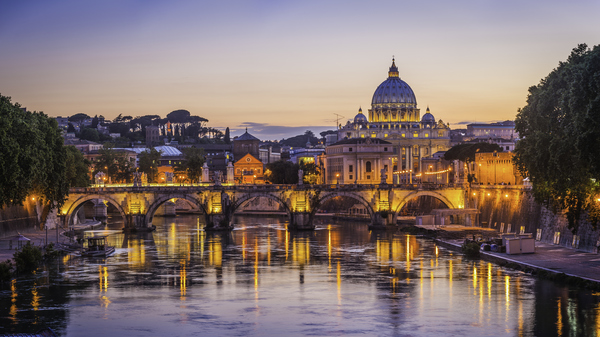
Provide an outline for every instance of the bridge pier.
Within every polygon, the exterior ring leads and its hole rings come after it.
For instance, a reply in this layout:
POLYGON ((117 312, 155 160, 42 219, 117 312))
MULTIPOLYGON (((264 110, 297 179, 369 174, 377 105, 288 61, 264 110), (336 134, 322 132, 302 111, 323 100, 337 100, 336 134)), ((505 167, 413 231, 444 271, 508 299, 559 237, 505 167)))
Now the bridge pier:
POLYGON ((123 232, 129 233, 132 232, 149 232, 154 230, 155 226, 150 225, 146 223, 146 214, 128 214, 127 219, 123 232))
POLYGON ((290 229, 301 230, 313 230, 316 228, 313 224, 313 219, 310 212, 292 212, 290 222, 290 229))
POLYGON ((369 229, 384 229, 389 227, 387 226, 395 226, 394 219, 394 214, 389 212, 384 213, 378 212, 377 212, 372 215, 371 219, 371 223, 369 225, 369 229))
POLYGON ((205 214, 205 218, 206 222, 205 231, 227 231, 233 229, 233 225, 231 223, 231 218, 225 214, 219 213, 215 213, 211 214, 205 214))

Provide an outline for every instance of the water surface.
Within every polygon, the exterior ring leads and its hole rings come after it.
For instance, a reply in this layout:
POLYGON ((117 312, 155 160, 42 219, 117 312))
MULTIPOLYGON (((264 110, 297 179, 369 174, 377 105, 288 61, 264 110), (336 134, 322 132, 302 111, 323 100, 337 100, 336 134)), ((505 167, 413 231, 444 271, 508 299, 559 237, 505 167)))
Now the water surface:
POLYGON ((229 233, 207 233, 197 216, 180 216, 173 218, 154 218, 157 229, 154 233, 124 234, 117 230, 123 225, 114 222, 102 233, 109 234, 109 243, 117 247, 115 255, 106 259, 94 259, 66 256, 31 277, 17 279, 0 292, 0 333, 17 332, 34 332, 47 325, 63 336, 421 336, 596 336, 600 328, 600 294, 562 286, 489 263, 464 259, 461 255, 436 246, 431 240, 395 232, 370 232, 364 223, 337 222, 321 218, 315 232, 290 232, 284 218, 268 217, 236 217, 236 229, 229 233))

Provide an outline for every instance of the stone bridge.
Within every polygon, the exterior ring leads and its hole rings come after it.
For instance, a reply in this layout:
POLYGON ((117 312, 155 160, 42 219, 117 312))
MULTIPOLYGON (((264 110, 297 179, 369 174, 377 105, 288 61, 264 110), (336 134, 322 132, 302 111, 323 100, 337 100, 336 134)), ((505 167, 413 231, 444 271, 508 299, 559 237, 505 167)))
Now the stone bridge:
POLYGON ((291 229, 313 229, 313 218, 320 206, 329 199, 339 196, 350 197, 366 207, 373 227, 382 227, 396 223, 398 213, 409 200, 423 196, 430 196, 438 199, 451 209, 464 208, 465 198, 465 191, 463 187, 452 187, 437 185, 427 187, 415 185, 247 185, 221 186, 164 186, 144 186, 72 188, 67 200, 58 213, 64 227, 69 227, 73 222, 73 217, 85 202, 96 199, 100 199, 113 205, 125 219, 125 230, 148 230, 152 228, 153 217, 158 208, 167 201, 174 199, 185 199, 203 212, 206 220, 206 230, 226 230, 232 228, 232 220, 234 212, 247 201, 257 197, 269 198, 281 204, 289 216, 291 229))

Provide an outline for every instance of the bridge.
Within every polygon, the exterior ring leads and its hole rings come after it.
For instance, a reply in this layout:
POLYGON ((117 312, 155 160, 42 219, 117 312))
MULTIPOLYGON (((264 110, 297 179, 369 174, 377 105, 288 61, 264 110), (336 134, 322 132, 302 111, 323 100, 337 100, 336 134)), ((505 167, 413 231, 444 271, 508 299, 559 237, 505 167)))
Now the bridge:
POLYGON ((219 186, 215 185, 193 186, 113 186, 78 188, 72 188, 65 203, 57 212, 63 226, 68 228, 73 222, 73 217, 84 203, 96 199, 100 199, 114 206, 125 220, 125 230, 138 231, 151 230, 154 216, 158 208, 169 200, 184 199, 196 206, 204 214, 207 230, 227 230, 232 228, 233 213, 249 200, 259 197, 269 198, 282 205, 289 217, 291 228, 301 230, 314 229, 313 219, 320 206, 330 199, 340 196, 353 198, 359 203, 365 206, 369 215, 371 227, 383 227, 396 223, 398 214, 404 205, 411 200, 423 196, 430 196, 438 199, 451 209, 460 209, 465 207, 465 189, 461 186, 435 185, 428 186, 420 185, 343 185, 241 185, 219 186))

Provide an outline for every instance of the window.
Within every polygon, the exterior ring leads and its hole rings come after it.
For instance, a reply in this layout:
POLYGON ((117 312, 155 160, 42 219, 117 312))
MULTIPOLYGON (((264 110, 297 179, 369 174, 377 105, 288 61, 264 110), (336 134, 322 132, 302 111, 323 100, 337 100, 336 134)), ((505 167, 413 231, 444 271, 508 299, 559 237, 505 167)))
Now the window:
POLYGON ((438 131, 438 137, 440 137, 440 138, 444 136, 444 134, 441 130, 439 133, 438 131))
POLYGON ((352 180, 353 179, 353 175, 349 175, 349 179, 352 180))
POLYGON ((376 138, 376 134, 374 132, 372 135, 371 133, 371 138, 376 138))
POLYGON ((387 132, 385 135, 384 133, 384 137, 388 137, 388 136, 387 132))
POLYGON ((384 152, 387 152, 388 150, 388 148, 386 147, 384 147, 384 152))
POLYGON ((349 165, 349 172, 352 173, 353 171, 353 165, 349 165))
POLYGON ((406 136, 405 132, 404 134, 403 132, 401 135, 402 138, 405 138, 406 136))
POLYGON ((413 138, 418 138, 419 135, 418 132, 413 132, 413 138))
POLYGON ((371 166, 371 162, 369 161, 367 161, 365 165, 366 171, 366 172, 370 173, 372 169, 371 166))
POLYGON ((361 134, 361 138, 365 138, 365 135, 363 134, 361 134))
POLYGON ((424 137, 425 135, 425 138, 429 138, 429 133, 425 133, 424 137))
POLYGON ((353 148, 349 148, 349 152, 352 152, 353 150, 353 148))

